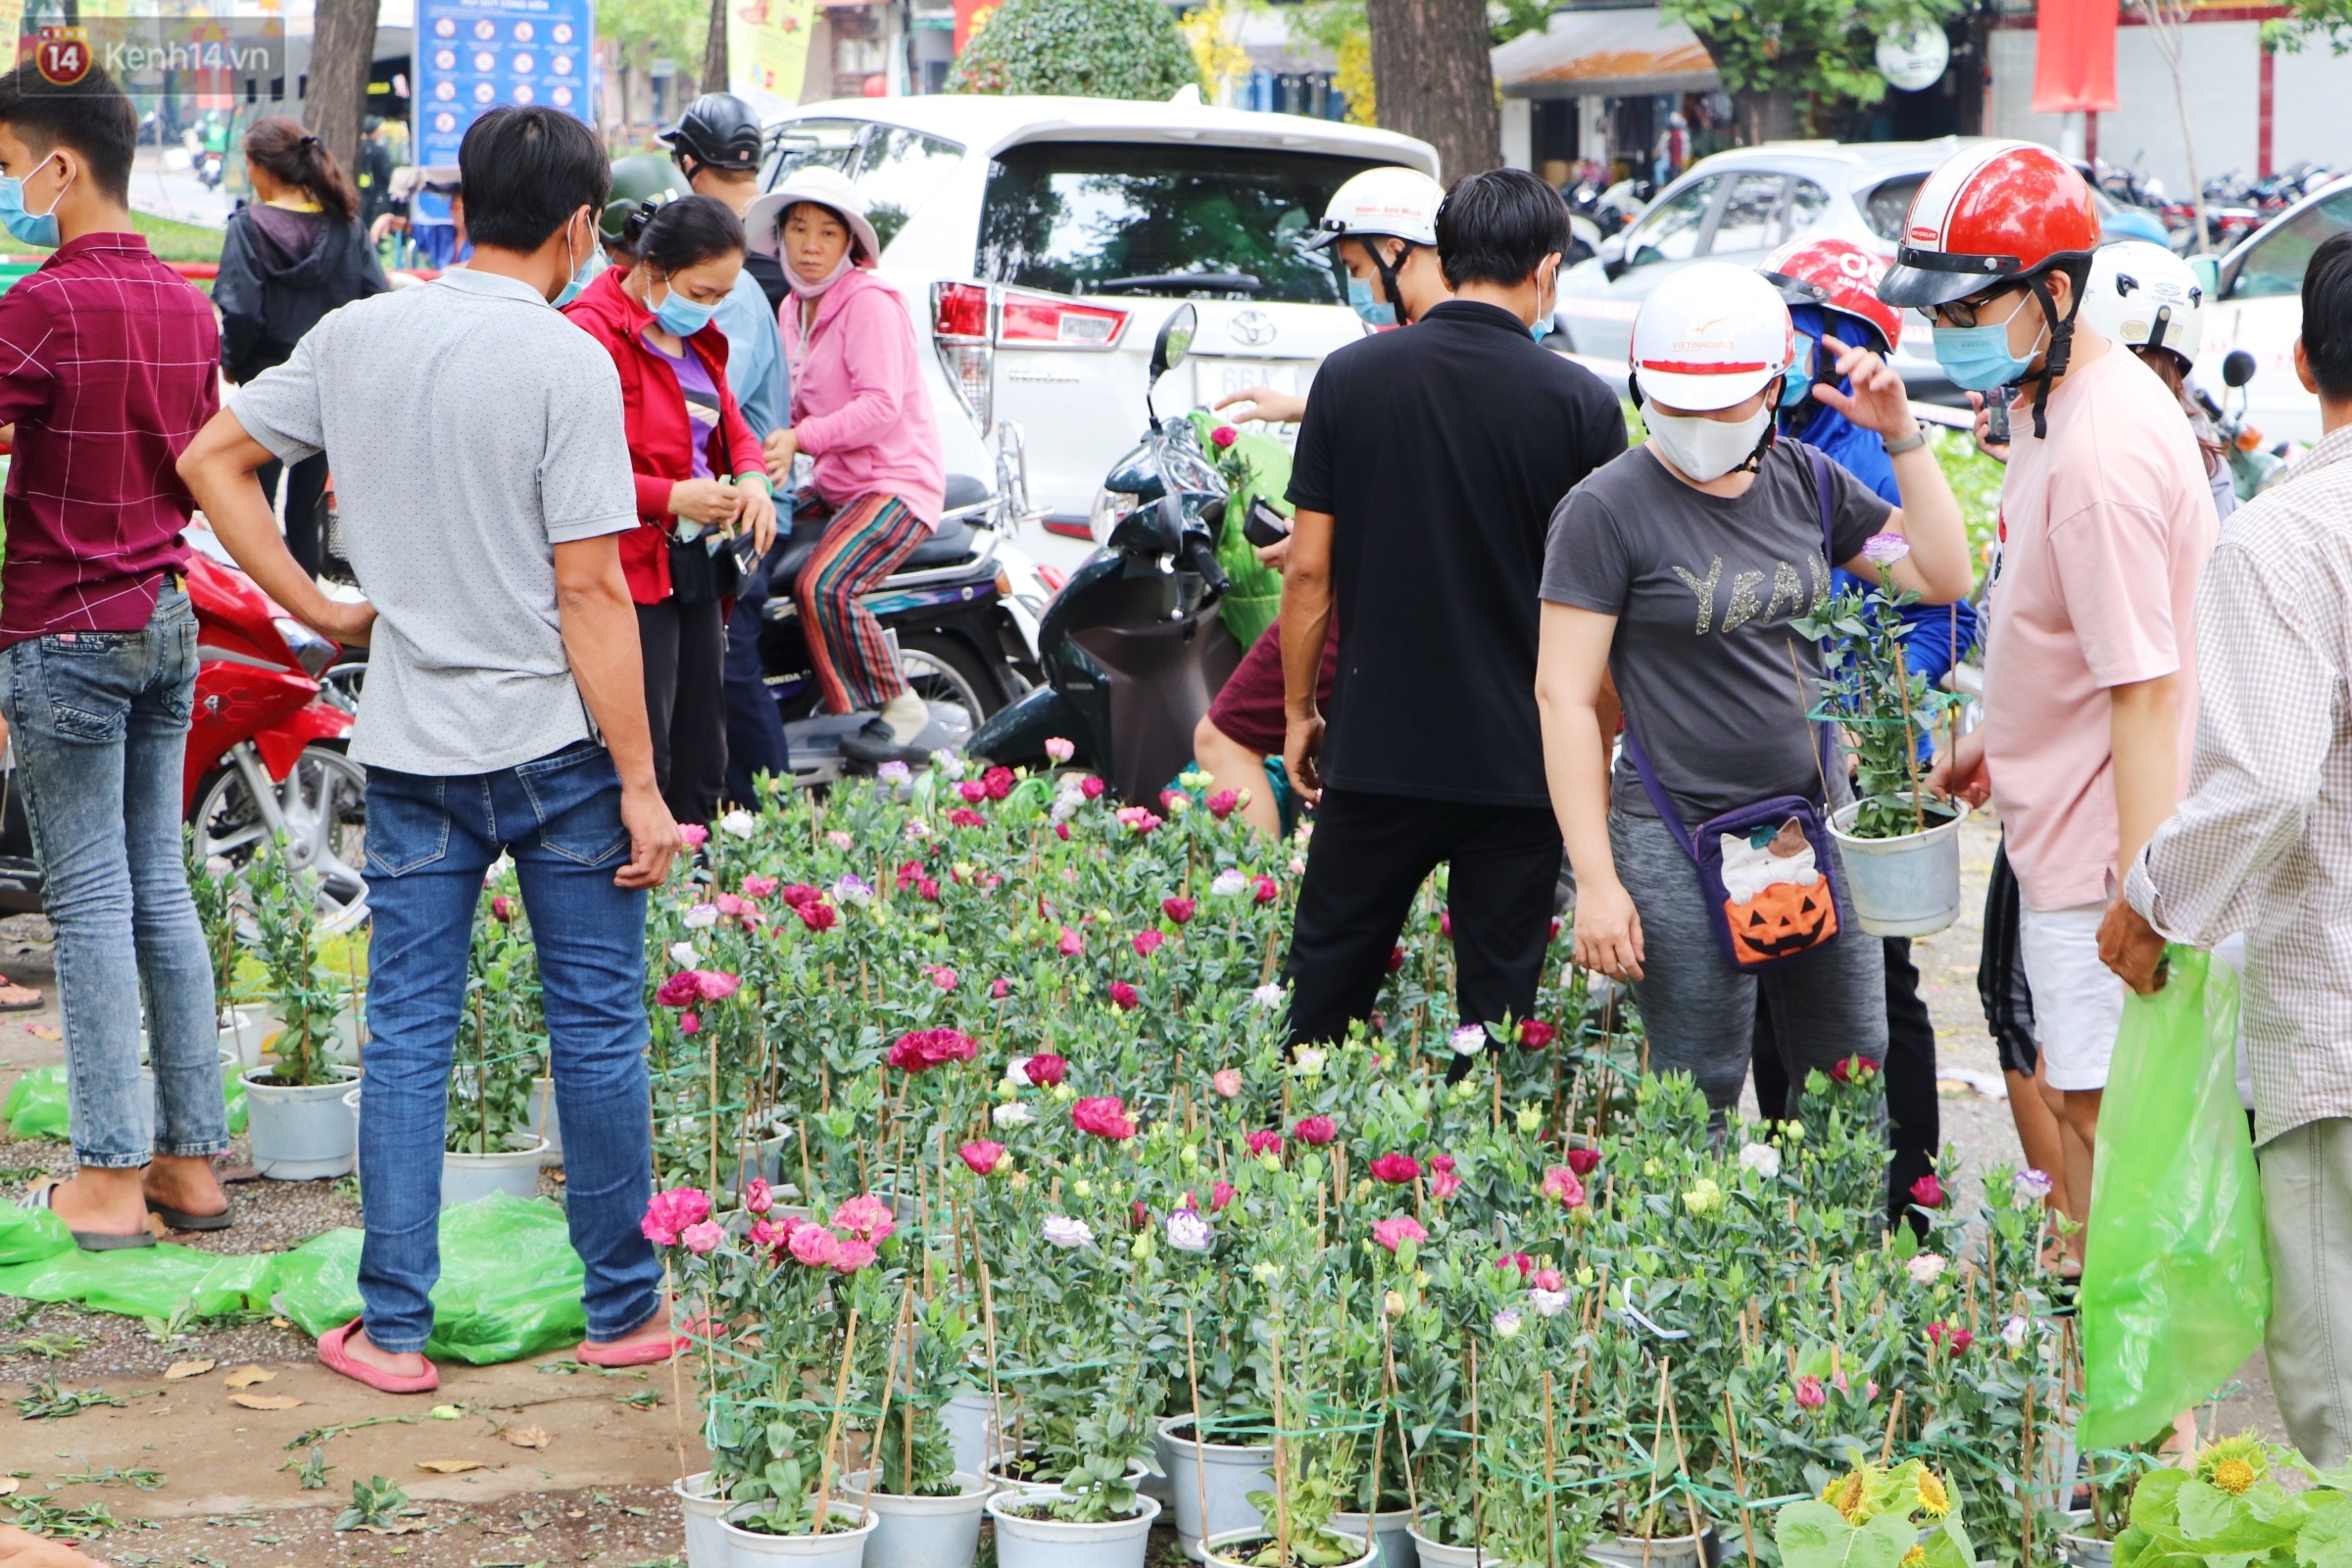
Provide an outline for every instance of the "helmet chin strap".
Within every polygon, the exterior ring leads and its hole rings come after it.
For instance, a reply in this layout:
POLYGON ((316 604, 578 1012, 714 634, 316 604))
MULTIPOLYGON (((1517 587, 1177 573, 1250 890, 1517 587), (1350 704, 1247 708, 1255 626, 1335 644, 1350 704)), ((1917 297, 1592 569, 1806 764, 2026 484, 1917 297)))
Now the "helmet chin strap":
MULTIPOLYGON (((1397 270, 1385 255, 1376 235, 1373 241, 1366 243, 1364 247, 1380 275, 1386 297, 1396 313, 1399 324, 1410 324, 1413 318, 1402 298, 1397 279, 1397 270)), ((1401 248, 1397 255, 1397 265, 1403 263, 1414 249, 1412 241, 1397 238, 1401 248)))
POLYGON ((2052 385, 2069 368, 2076 317, 2079 313, 2082 295, 2081 280, 2070 272, 2070 297, 2072 308, 2063 319, 2059 318, 2045 272, 2034 275, 2029 286, 2043 315, 2050 336, 2042 374, 2036 385, 2033 408, 2033 426, 2035 439, 2046 439, 2046 404, 2052 385))
POLYGON ((1764 389, 1765 406, 1768 416, 1758 441, 1745 460, 1730 472, 1752 470, 1760 472, 1761 464, 1778 439, 1778 414, 1780 390, 1787 378, 1785 370, 1767 383, 1764 389))

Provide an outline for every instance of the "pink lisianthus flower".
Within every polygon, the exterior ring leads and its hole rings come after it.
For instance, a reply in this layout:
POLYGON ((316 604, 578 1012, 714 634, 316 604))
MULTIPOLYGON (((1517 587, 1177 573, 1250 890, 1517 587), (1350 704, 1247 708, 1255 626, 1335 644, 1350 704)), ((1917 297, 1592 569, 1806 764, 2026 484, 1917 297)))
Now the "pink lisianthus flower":
POLYGON ((1084 945, 1082 936, 1076 929, 1064 925, 1060 928, 1057 944, 1057 952, 1064 956, 1079 956, 1083 955, 1084 945))
POLYGON ((1149 958, 1166 943, 1165 934, 1156 928, 1147 928, 1136 933, 1130 942, 1140 957, 1149 958))
POLYGON ((654 1194, 641 1224, 641 1233, 658 1246, 677 1246, 684 1230, 707 1219, 710 1211, 709 1195, 698 1188, 676 1188, 654 1194))
POLYGON ((939 991, 953 993, 957 987, 960 980, 955 968, 946 965, 936 965, 926 971, 928 977, 939 991))
POLYGON ((723 1229, 715 1223, 707 1220, 688 1227, 681 1235, 680 1240, 687 1250, 699 1255, 709 1254, 724 1242, 725 1236, 723 1229))
POLYGON ((1002 1001, 1009 996, 1011 989, 1010 980, 1000 976, 991 983, 990 994, 992 1000, 1002 1001))
POLYGON ((979 780, 967 779, 959 782, 957 786, 957 794, 966 804, 976 805, 988 799, 987 787, 979 780))
POLYGON ((970 1061, 976 1055, 977 1044, 972 1038, 953 1029, 942 1028, 906 1033, 893 1043, 887 1056, 888 1065, 910 1073, 924 1071, 949 1061, 970 1061))
POLYGON ((1132 1010, 1140 1004, 1140 995, 1134 986, 1124 981, 1113 981, 1109 987, 1109 1001, 1122 1011, 1132 1010))
POLYGON ((974 1173, 984 1177, 993 1175, 1007 1153, 1004 1145, 991 1141, 978 1140, 963 1144, 958 1151, 959 1156, 974 1173))
POLYGON ((842 1243, 840 1238, 824 1226, 812 1223, 802 1225, 795 1229, 789 1240, 788 1248, 795 1259, 808 1267, 831 1267, 838 1263, 842 1254, 842 1243))
POLYGON ((1391 1152, 1377 1157, 1371 1162, 1370 1171, 1376 1180, 1393 1185, 1408 1185, 1421 1175, 1421 1165, 1411 1155, 1399 1152, 1391 1152))
POLYGON ((1794 1379, 1793 1392, 1796 1402, 1803 1409, 1820 1409, 1827 1403, 1827 1393, 1819 1377, 1804 1375, 1794 1379))
POLYGON ((773 1202, 771 1188, 764 1178, 755 1177, 746 1184, 743 1199, 743 1205, 746 1210, 756 1215, 763 1215, 769 1212, 773 1202))
POLYGON ((1212 1213, 1220 1212, 1231 1204, 1237 1195, 1237 1190, 1231 1183, 1221 1180, 1214 1183, 1211 1192, 1210 1209, 1212 1213))
POLYGON ((1584 1206, 1589 1199, 1586 1188, 1573 1170, 1565 1165, 1547 1168, 1542 1183, 1542 1193, 1559 1202, 1563 1207, 1572 1209, 1584 1206))
POLYGON ((878 1257, 878 1250, 874 1245, 863 1240, 852 1239, 839 1243, 839 1253, 832 1265, 839 1273, 851 1274, 873 1264, 878 1257))
POLYGON ((1445 1200, 1455 1195, 1464 1185, 1463 1180, 1459 1175, 1449 1171, 1432 1172, 1429 1178, 1429 1194, 1434 1200, 1445 1200))
MULTIPOLYGON (((979 811, 966 808, 957 808, 948 813, 949 822, 952 826, 959 828, 975 828, 985 826, 985 819, 979 811)), ((971 781, 966 781, 968 788, 971 781)))
POLYGON ((1162 901, 1161 907, 1164 915, 1172 922, 1180 926, 1187 924, 1195 915, 1198 906, 1196 901, 1188 898, 1170 897, 1162 901))
POLYGON ((1057 736, 1048 738, 1043 745, 1050 760, 1058 764, 1068 762, 1075 754, 1075 744, 1067 738, 1057 736))
POLYGON ((680 1033, 689 1036, 699 1034, 701 1027, 699 1015, 695 1010, 686 1010, 679 1015, 678 1025, 680 1033))
POLYGON ((1533 1288, 1555 1292, 1565 1290, 1565 1279, 1557 1269, 1545 1268, 1534 1272, 1529 1281, 1533 1288))
POLYGON ((1284 1137, 1279 1131, 1261 1128, 1252 1130, 1247 1135, 1246 1144, 1250 1154, 1260 1156, 1269 1153, 1280 1155, 1284 1148, 1284 1137))
POLYGON ((1231 448, 1238 439, 1240 433, 1237 427, 1230 425, 1217 425, 1209 433, 1212 444, 1221 449, 1231 448))
POLYGON ((1410 1242, 1417 1244, 1427 1240, 1427 1231, 1410 1216, 1398 1215, 1372 1225, 1371 1232, 1374 1241, 1394 1254, 1403 1243, 1410 1242))
POLYGON ((1494 1267, 1499 1268, 1515 1267, 1519 1272, 1523 1280, 1528 1279, 1533 1267, 1533 1260, 1529 1253, 1522 1251, 1501 1254, 1494 1260, 1494 1267))
POLYGON ((1221 821, 1226 819, 1240 807, 1239 793, 1230 789, 1213 792, 1204 803, 1213 819, 1221 821))
POLYGON ((1068 1064, 1063 1055, 1048 1053, 1042 1053, 1025 1058, 1023 1073, 1033 1087, 1053 1088, 1061 1084, 1067 1076, 1068 1064))
POLYGON ((703 824, 682 823, 677 825, 677 830, 681 844, 688 849, 700 848, 709 841, 709 828, 703 824))
POLYGON ((1080 793, 1088 800, 1099 799, 1105 790, 1104 781, 1098 776, 1089 775, 1080 781, 1080 793))
POLYGON ((776 877, 753 874, 745 877, 741 885, 743 896, 755 900, 763 899, 775 893, 780 885, 776 877))
POLYGON ((513 901, 508 895, 496 895, 491 902, 491 908, 494 918, 503 923, 510 923, 514 916, 514 907, 513 901))
POLYGON ((895 1232, 896 1220, 889 1206, 872 1195, 861 1195, 848 1200, 836 1207, 831 1218, 832 1227, 853 1236, 878 1244, 895 1232))
POLYGON ((1327 1115, 1318 1114, 1302 1118, 1294 1128, 1295 1135, 1302 1142, 1311 1146, 1320 1147, 1328 1145, 1336 1139, 1338 1130, 1335 1120, 1327 1115))
POLYGON ((1125 1113, 1122 1098, 1117 1097, 1099 1097, 1079 1100, 1072 1107, 1071 1122, 1079 1131, 1110 1141, 1125 1141, 1134 1137, 1137 1131, 1137 1122, 1125 1113))
POLYGON ((1238 1098, 1243 1086, 1243 1075, 1238 1068, 1223 1068, 1213 1073, 1211 1077, 1212 1087, 1219 1097, 1230 1100, 1238 1098))

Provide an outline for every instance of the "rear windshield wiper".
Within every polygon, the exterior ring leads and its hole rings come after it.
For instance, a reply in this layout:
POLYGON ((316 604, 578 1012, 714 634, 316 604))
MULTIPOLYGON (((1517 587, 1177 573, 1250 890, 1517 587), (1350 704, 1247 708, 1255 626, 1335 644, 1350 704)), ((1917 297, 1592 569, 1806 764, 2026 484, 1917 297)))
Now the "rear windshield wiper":
POLYGON ((1098 291, 1136 291, 1200 289, 1233 292, 1254 292, 1262 286, 1260 279, 1250 274, 1236 272, 1166 272, 1120 277, 1104 280, 1094 285, 1098 291))

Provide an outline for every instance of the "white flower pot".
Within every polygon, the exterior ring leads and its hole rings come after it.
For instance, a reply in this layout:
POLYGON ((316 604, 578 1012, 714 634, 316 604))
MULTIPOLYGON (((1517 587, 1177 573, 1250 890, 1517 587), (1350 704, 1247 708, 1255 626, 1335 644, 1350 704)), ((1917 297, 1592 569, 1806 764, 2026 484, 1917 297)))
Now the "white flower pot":
POLYGON ((1378 1568, 1416 1568, 1417 1554, 1412 1536, 1413 1515, 1409 1509, 1396 1509, 1373 1515, 1337 1510, 1330 1515, 1330 1529, 1345 1536, 1369 1536, 1379 1551, 1378 1568))
MULTIPOLYGON (((328 1060, 347 1064, 357 1064, 361 1058, 360 1020, 357 1011, 348 1005, 337 1016, 324 1053, 328 1060)), ((264 1012, 255 1026, 259 1036, 255 1048, 259 1058, 268 1058, 271 1044, 283 1030, 284 1024, 273 1015, 264 1012)))
POLYGON ((260 1007, 236 1006, 224 1009, 219 1032, 219 1045, 243 1066, 257 1066, 263 1064, 262 1042, 266 1035, 274 1034, 279 1026, 260 1007))
POLYGON ((356 1122, 343 1102, 360 1071, 355 1067, 332 1065, 330 1082, 303 1087, 285 1087, 262 1081, 272 1068, 245 1068, 240 1075, 247 1093, 248 1130, 252 1161, 263 1176, 277 1180, 311 1180, 348 1175, 356 1166, 356 1122))
POLYGON ((353 1125, 355 1159, 353 1170, 355 1185, 359 1180, 359 1166, 356 1159, 356 1153, 364 1085, 354 1085, 343 1097, 342 1102, 349 1112, 353 1125))
POLYGON ((673 1483, 672 1489, 683 1516, 686 1568, 731 1568, 732 1555, 722 1520, 734 1504, 710 1494, 711 1474, 706 1470, 673 1483))
POLYGON ((942 1410, 941 1419, 950 1436, 955 1455, 955 1468, 985 1477, 1004 1448, 1002 1416, 992 1417, 992 1400, 988 1395, 960 1394, 953 1397, 942 1410))
MULTIPOLYGON (((1028 1445, 1018 1455, 1008 1454, 1000 1456, 997 1467, 987 1472, 987 1480, 996 1491, 1010 1493, 1058 1492, 1061 1477, 1025 1477, 1011 1473, 1010 1464, 1020 1458, 1035 1456, 1043 1452, 1034 1445, 1028 1445)), ((1140 1490, 1143 1482, 1150 1477, 1150 1469, 1140 1460, 1131 1461, 1125 1477, 1140 1490)))
POLYGON ((998 1568, 1143 1568, 1152 1523, 1159 1515, 1160 1505, 1152 1498, 1139 1496, 1137 1511, 1128 1518, 1092 1525, 1024 1517, 1010 1510, 1038 1502, 1038 1493, 1010 1493, 989 1497, 986 1510, 994 1525, 998 1568))
POLYGON ((940 1496, 910 1496, 869 1490, 871 1470, 859 1470, 843 1476, 843 1493, 853 1504, 867 1507, 880 1519, 866 1549, 867 1568, 970 1568, 976 1553, 980 1525, 992 1488, 978 1473, 956 1470, 957 1494, 940 1496))
POLYGON ((728 1549, 731 1568, 750 1568, 753 1564, 786 1561, 808 1568, 860 1568, 866 1548, 879 1521, 877 1515, 839 1502, 828 1503, 828 1530, 822 1534, 776 1536, 741 1529, 732 1516, 760 1506, 757 1502, 734 1505, 721 1519, 720 1526, 728 1549))
POLYGON ((1921 832, 1888 839, 1855 838, 1849 831, 1862 803, 1852 803, 1833 814, 1829 825, 1838 848, 1845 889, 1862 931, 1881 937, 1917 937, 1940 932, 1955 922, 1960 903, 1959 835, 1969 813, 1966 804, 1955 799, 1948 806, 1958 813, 1949 820, 1921 832))
POLYGON ((1200 1445, 1190 1436, 1194 1419, 1188 1414, 1162 1419, 1155 1432, 1162 1468, 1167 1476, 1179 1544, 1195 1562, 1202 1559, 1201 1539, 1263 1526, 1262 1515, 1248 1499, 1249 1493, 1272 1490, 1273 1445, 1200 1445), (1205 1500, 1205 1526, 1201 1515, 1205 1500))
POLYGON ((508 1135, 509 1150, 489 1153, 444 1152, 440 1203, 444 1209, 499 1193, 526 1200, 537 1196, 540 1166, 546 1140, 524 1131, 508 1135))
POLYGON ((530 1102, 530 1133, 545 1140, 545 1147, 539 1159, 543 1167, 557 1167, 563 1163, 562 1136, 558 1108, 555 1102, 553 1078, 539 1077, 533 1080, 530 1102))
POLYGON ((2070 1510, 2067 1515, 2074 1528, 2060 1535, 2060 1540, 2065 1561, 2073 1568, 2112 1568, 2114 1541, 2098 1539, 2093 1533, 2093 1517, 2090 1510, 2070 1510))
MULTIPOLYGON (((1248 1529, 1213 1535, 1207 1540, 1205 1560, 1210 1568, 1249 1568, 1247 1556, 1225 1554, 1224 1548, 1248 1545, 1256 1546, 1266 1540, 1268 1527, 1262 1524, 1248 1529)), ((1353 1548, 1358 1554, 1343 1568, 1374 1568, 1381 1560, 1380 1547, 1368 1544, 1361 1533, 1339 1531, 1336 1521, 1327 1535, 1337 1535, 1343 1546, 1353 1548)))
POLYGON ((1699 1535, 1650 1538, 1617 1536, 1590 1544, 1585 1549, 1586 1558, 1610 1568, 1704 1568, 1706 1560, 1705 1540, 1710 1531, 1699 1535))
POLYGON ((1408 1533, 1420 1568, 1500 1568, 1501 1559, 1493 1553, 1472 1546, 1441 1544, 1424 1536, 1415 1525, 1408 1533))

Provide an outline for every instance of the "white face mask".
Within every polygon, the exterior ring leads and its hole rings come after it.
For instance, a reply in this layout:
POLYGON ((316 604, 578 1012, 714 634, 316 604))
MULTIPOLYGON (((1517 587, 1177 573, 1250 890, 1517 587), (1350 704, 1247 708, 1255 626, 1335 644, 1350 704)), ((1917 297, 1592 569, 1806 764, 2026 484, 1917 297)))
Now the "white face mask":
POLYGON ((1741 465, 1756 448, 1773 414, 1769 406, 1739 421, 1725 421, 1694 416, 1669 416, 1652 406, 1642 411, 1649 435, 1675 466, 1689 479, 1701 484, 1720 477, 1741 465))

